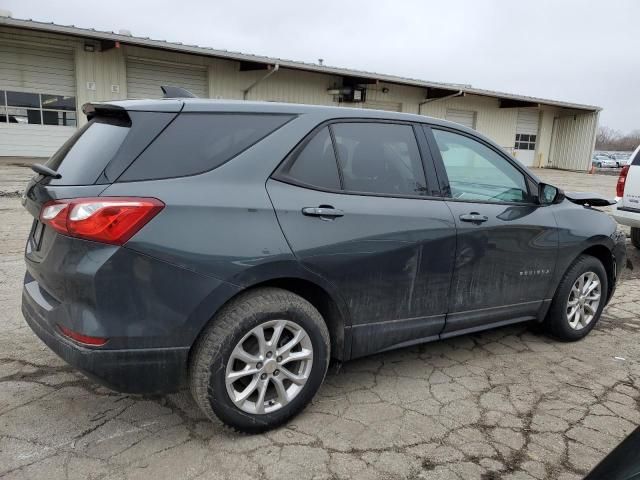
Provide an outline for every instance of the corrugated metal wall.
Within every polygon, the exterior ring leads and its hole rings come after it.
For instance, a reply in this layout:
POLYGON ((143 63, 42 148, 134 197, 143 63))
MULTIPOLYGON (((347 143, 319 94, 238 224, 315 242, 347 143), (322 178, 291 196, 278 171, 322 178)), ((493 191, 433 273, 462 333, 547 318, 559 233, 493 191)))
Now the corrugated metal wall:
POLYGON ((585 171, 590 168, 590 161, 595 141, 595 133, 597 125, 598 116, 597 112, 592 114, 580 114, 560 116, 555 118, 553 126, 553 131, 550 150, 550 165, 555 168, 585 171))
POLYGON ((550 147, 552 136, 554 119, 556 115, 557 109, 552 107, 543 107, 541 110, 541 114, 538 137, 538 144, 536 150, 536 166, 545 167, 550 166, 550 147))
POLYGON ((208 97, 207 67, 203 66, 181 63, 160 62, 138 57, 127 57, 126 63, 127 75, 127 96, 134 99, 159 98, 164 97, 160 86, 169 85, 184 88, 188 90, 198 97, 208 97))
MULTIPOLYGON (((127 83, 133 85, 133 78, 127 78, 127 59, 146 59, 168 67, 183 64, 193 65, 206 75, 202 89, 197 92, 211 98, 242 99, 244 90, 266 74, 267 70, 240 71, 239 62, 126 45, 101 52, 98 43, 94 43, 97 51, 85 52, 84 45, 92 41, 62 35, 46 34, 5 27, 0 30, 0 49, 5 41, 27 44, 65 48, 73 53, 75 59, 76 93, 78 110, 87 101, 122 99, 133 96, 128 91, 127 83)), ((470 95, 440 100, 420 105, 425 100, 426 92, 423 88, 381 82, 377 84, 366 85, 366 102, 362 104, 337 103, 332 95, 327 94, 328 89, 342 86, 342 77, 283 68, 248 92, 248 99, 362 108, 376 107, 445 118, 447 109, 475 111, 475 129, 491 138, 508 151, 512 151, 514 146, 518 108, 501 108, 497 98, 470 95)), ((535 164, 546 166, 551 163, 560 168, 587 168, 596 128, 597 116, 588 114, 575 125, 562 124, 558 133, 557 154, 550 163, 550 152, 554 117, 567 110, 542 106, 539 137, 535 164), (567 141, 577 148, 569 147, 567 141)), ((52 143, 61 144, 69 134, 63 131, 68 127, 43 127, 51 135, 60 137, 52 143)), ((145 96, 159 96, 160 92, 156 85, 149 85, 154 90, 146 92, 145 96)), ((78 111, 78 125, 84 124, 84 116, 78 111)), ((7 86, 0 79, 0 89, 7 86)))
MULTIPOLYGON (((0 90, 71 96, 76 96, 76 80, 75 75, 74 44, 41 35, 31 36, 18 31, 10 31, 2 30, 0 34, 0 90)), ((51 126, 35 124, 0 123, 0 156, 17 156, 21 155, 38 156, 48 156, 73 134, 76 128, 67 126, 51 126)), ((4 94, 1 102, 4 104, 4 94)))
POLYGON ((422 114, 445 119, 447 109, 472 111, 476 111, 475 129, 492 139, 505 149, 512 149, 514 145, 518 110, 514 108, 500 108, 499 100, 487 97, 471 96, 465 96, 433 101, 423 105, 421 109, 422 114))

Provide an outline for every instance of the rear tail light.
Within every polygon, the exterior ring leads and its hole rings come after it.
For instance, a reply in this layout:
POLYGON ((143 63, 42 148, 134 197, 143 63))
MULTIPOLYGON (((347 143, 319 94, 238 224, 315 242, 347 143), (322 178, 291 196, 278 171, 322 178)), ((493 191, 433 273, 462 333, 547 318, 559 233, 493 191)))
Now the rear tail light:
POLYGON ((125 243, 147 223, 164 208, 164 203, 153 198, 119 197, 95 197, 52 201, 43 206, 40 216, 41 221, 62 234, 70 236, 110 244, 121 245, 125 243))
POLYGON ((630 166, 629 165, 625 165, 622 169, 619 176, 616 186, 616 196, 619 197, 623 197, 625 188, 626 180, 630 166))
POLYGON ((108 340, 107 338, 89 336, 81 334, 59 324, 58 323, 58 327, 62 334, 78 343, 93 346, 102 346, 106 344, 108 340))

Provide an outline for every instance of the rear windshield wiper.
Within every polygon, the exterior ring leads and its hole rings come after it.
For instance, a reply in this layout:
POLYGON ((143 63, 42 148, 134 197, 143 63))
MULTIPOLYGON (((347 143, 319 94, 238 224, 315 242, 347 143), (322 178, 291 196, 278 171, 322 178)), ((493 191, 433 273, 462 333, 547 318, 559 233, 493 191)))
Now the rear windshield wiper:
POLYGON ((32 166, 31 164, 31 169, 35 172, 44 176, 51 177, 55 179, 59 179, 63 176, 61 174, 55 171, 44 165, 40 164, 33 164, 32 166))

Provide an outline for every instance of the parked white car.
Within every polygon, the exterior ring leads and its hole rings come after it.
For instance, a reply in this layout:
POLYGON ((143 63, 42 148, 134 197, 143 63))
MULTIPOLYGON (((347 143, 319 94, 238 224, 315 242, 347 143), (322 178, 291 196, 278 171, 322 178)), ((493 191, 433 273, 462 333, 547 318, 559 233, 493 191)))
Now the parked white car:
POLYGON ((617 167, 617 162, 608 156, 604 154, 595 154, 592 158, 592 165, 598 168, 613 168, 617 167))
POLYGON ((614 208, 612 215, 619 224, 626 225, 631 227, 631 238, 633 245, 640 250, 640 146, 638 146, 631 156, 631 160, 628 164, 624 166, 619 176, 616 188, 616 197, 617 203, 614 208))

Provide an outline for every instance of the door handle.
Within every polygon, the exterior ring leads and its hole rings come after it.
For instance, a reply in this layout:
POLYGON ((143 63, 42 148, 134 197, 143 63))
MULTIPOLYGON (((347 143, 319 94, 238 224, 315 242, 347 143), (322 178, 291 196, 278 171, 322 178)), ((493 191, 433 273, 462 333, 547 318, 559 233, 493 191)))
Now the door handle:
POLYGON ((461 221, 467 222, 478 223, 482 223, 488 221, 488 217, 484 215, 482 215, 476 212, 472 212, 468 214, 463 214, 459 217, 461 221))
POLYGON ((306 207, 302 208, 302 213, 307 216, 312 216, 328 218, 333 218, 340 217, 344 216, 344 211, 328 206, 321 206, 319 207, 306 207))

